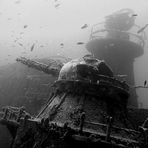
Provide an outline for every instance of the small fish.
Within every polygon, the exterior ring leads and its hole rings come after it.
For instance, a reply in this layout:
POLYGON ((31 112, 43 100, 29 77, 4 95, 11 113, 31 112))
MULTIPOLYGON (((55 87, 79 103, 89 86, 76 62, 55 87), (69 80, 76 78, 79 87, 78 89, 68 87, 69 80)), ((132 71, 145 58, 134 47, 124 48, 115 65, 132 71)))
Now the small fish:
POLYGON ((21 43, 17 43, 21 46, 23 46, 23 44, 21 43))
POLYGON ((147 84, 147 80, 145 80, 144 83, 144 88, 147 84))
POLYGON ((136 14, 132 14, 133 18, 135 16, 139 16, 136 14))
POLYGON ((14 2, 16 3, 17 4, 18 4, 22 1, 18 0, 14 2))
POLYGON ((24 28, 27 28, 28 26, 29 25, 24 25, 24 28))
POLYGON ((60 45, 62 49, 64 46, 64 44, 62 43, 60 45))
POLYGON ((35 45, 34 43, 31 47, 30 51, 33 51, 35 45))
POLYGON ((148 25, 147 23, 146 25, 137 31, 138 34, 144 31, 148 25))
POLYGON ((55 8, 57 8, 61 5, 59 4, 57 4, 56 3, 55 8))
POLYGON ((83 29, 84 29, 88 27, 88 26, 89 25, 85 24, 80 28, 83 29))
POLYGON ((78 45, 80 45, 84 44, 84 42, 77 42, 78 45))

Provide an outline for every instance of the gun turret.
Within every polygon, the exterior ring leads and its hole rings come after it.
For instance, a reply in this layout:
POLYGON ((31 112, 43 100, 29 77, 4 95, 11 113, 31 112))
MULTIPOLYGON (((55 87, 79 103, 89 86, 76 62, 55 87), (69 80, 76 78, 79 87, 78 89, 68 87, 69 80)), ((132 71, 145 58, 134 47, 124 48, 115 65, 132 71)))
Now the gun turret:
POLYGON ((24 57, 21 57, 16 59, 17 62, 21 62, 23 64, 27 65, 29 67, 36 69, 40 71, 44 71, 42 72, 49 74, 56 76, 58 76, 60 70, 63 65, 54 66, 53 62, 49 63, 49 65, 42 63, 32 60, 28 59, 24 57))

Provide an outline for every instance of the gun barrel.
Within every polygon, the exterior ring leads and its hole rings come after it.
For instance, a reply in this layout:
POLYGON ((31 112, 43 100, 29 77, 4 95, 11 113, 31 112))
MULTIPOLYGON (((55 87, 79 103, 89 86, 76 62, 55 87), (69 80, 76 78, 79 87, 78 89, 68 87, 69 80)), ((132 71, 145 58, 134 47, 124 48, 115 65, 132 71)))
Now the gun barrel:
POLYGON ((49 65, 45 65, 47 64, 42 63, 32 60, 28 59, 24 57, 21 57, 16 59, 17 62, 21 62, 23 64, 28 66, 29 67, 36 69, 40 71, 44 71, 42 72, 49 74, 56 76, 57 76, 60 70, 61 69, 56 68, 55 66, 55 69, 52 65, 52 67, 49 65))

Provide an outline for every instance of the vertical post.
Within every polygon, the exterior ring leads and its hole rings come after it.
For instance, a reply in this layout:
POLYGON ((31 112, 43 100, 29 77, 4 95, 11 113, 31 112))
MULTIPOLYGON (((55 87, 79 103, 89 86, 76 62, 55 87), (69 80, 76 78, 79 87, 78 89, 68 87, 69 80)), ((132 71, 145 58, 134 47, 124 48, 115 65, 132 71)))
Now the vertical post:
POLYGON ((19 111, 19 113, 17 118, 17 122, 19 122, 24 110, 22 109, 24 108, 20 108, 19 111))
POLYGON ((3 119, 6 119, 8 114, 8 108, 5 108, 3 119))
POLYGON ((110 140, 110 136, 112 124, 112 117, 108 117, 108 123, 106 133, 106 139, 104 139, 108 142, 110 140))
POLYGON ((80 119, 80 128, 79 132, 82 133, 83 131, 84 122, 85 118, 85 112, 82 112, 80 119))

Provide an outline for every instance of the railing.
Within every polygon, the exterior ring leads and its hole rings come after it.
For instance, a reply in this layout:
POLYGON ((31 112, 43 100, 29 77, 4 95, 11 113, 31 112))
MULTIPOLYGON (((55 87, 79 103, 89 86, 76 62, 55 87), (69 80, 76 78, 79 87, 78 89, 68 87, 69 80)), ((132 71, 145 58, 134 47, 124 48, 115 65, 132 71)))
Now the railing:
POLYGON ((103 26, 105 26, 105 23, 99 23, 94 25, 93 26, 91 30, 90 39, 91 40, 105 38, 112 38, 116 39, 127 40, 131 42, 133 42, 143 47, 144 47, 145 43, 145 41, 144 41, 146 37, 146 35, 144 31, 138 34, 137 31, 140 27, 136 25, 135 26, 134 25, 132 29, 128 31, 124 31, 112 29, 107 29, 103 26))
POLYGON ((29 116, 31 116, 25 111, 24 107, 19 107, 21 108, 17 107, 7 106, 5 107, 3 107, 2 110, 1 115, 1 119, 13 121, 15 121, 19 122, 19 121, 21 117, 25 117, 26 115, 29 116))

